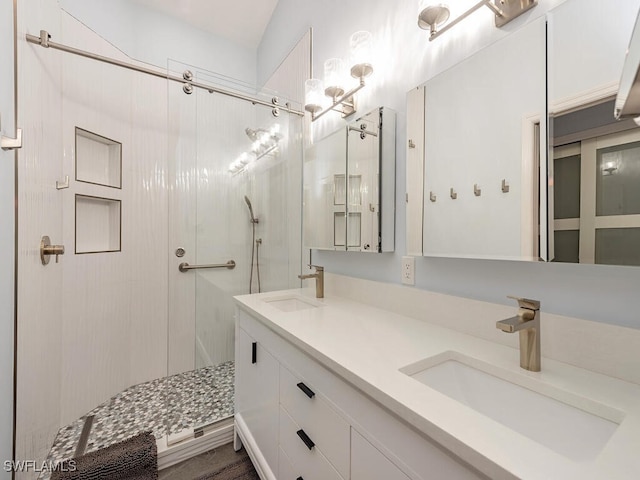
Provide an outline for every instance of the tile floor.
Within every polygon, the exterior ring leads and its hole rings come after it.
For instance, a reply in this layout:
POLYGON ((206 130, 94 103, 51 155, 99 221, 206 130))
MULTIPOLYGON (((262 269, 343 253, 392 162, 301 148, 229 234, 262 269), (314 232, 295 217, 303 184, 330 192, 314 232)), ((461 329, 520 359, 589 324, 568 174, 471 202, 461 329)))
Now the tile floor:
MULTIPOLYGON (((152 431, 157 438, 191 428, 208 424, 232 416, 234 409, 233 397, 234 393, 234 362, 230 361, 225 363, 154 380, 130 387, 97 407, 71 424, 60 429, 49 454, 46 460, 55 463, 73 457, 86 419, 90 414, 95 417, 89 437, 85 453, 94 451, 130 437, 142 431, 152 431)), ((48 480, 49 474, 44 472, 38 480, 48 480)))

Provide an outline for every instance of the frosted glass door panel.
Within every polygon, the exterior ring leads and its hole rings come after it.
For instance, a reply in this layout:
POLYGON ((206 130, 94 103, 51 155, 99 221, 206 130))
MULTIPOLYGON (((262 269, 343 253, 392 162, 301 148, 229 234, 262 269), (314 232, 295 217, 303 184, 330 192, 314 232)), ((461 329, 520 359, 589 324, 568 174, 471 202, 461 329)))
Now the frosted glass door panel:
POLYGON ((553 262, 579 263, 579 246, 580 234, 579 230, 556 230, 554 233, 554 241, 555 245, 553 262))
POLYGON ((580 177, 581 159, 579 154, 567 157, 556 159, 554 163, 554 219, 561 219, 576 218, 580 217, 580 177))
POLYGON ((640 142, 626 144, 597 150, 596 181, 596 216, 619 215, 640 214, 640 142))
POLYGON ((595 136, 584 133, 587 137, 577 142, 554 148, 554 238, 555 249, 553 261, 561 262, 621 265, 640 265, 640 166, 640 131, 635 127, 617 133, 595 136))
POLYGON ((595 263, 599 264, 618 265, 627 265, 640 266, 640 228, 613 228, 609 229, 596 229, 595 263))

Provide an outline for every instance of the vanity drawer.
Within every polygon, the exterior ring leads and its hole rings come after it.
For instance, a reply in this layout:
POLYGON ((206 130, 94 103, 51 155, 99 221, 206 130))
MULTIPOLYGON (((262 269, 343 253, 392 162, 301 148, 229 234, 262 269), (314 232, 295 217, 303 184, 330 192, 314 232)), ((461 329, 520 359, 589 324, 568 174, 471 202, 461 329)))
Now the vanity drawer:
POLYGON ((369 442, 356 430, 352 430, 352 447, 351 470, 351 480, 411 480, 403 472, 369 442))
POLYGON ((278 462, 278 480, 297 480, 300 478, 300 474, 296 472, 296 471, 286 453, 279 447, 278 462))
MULTIPOLYGON (((315 443, 312 437, 308 435, 307 444, 301 437, 305 437, 305 433, 298 434, 303 430, 291 417, 281 405, 280 410, 280 428, 279 432, 280 448, 285 455, 282 460, 284 464, 285 471, 290 467, 297 476, 291 480, 295 480, 301 477, 305 480, 344 480, 323 454, 317 446, 312 446, 309 440, 315 443), (283 461, 287 458, 290 462, 289 466, 283 461)), ((279 476, 279 480, 287 480, 281 471, 279 476)))
POLYGON ((292 373, 286 367, 280 366, 280 403, 296 423, 301 426, 343 478, 349 478, 350 464, 350 426, 329 404, 325 397, 314 387, 292 373))

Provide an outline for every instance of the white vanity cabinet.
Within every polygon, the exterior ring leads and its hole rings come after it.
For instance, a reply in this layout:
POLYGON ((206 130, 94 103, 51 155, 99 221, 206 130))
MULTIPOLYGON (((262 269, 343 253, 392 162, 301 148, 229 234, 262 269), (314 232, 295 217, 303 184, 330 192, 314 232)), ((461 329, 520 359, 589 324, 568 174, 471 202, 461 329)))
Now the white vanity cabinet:
POLYGON ((279 393, 278 389, 279 363, 262 345, 241 328, 236 328, 236 351, 235 358, 236 378, 235 401, 236 413, 241 413, 240 421, 246 426, 246 431, 250 432, 252 439, 242 438, 248 444, 254 443, 260 446, 259 453, 260 459, 254 459, 254 463, 262 464, 273 472, 277 472, 278 458, 278 446, 277 442, 279 425, 279 393))
POLYGON ((473 480, 486 478, 460 462, 452 455, 362 393, 288 341, 286 332, 277 333, 243 309, 237 308, 236 385, 236 438, 242 441, 263 480, 428 480, 432 479, 473 480), (257 343, 257 364, 251 363, 253 341, 257 343))

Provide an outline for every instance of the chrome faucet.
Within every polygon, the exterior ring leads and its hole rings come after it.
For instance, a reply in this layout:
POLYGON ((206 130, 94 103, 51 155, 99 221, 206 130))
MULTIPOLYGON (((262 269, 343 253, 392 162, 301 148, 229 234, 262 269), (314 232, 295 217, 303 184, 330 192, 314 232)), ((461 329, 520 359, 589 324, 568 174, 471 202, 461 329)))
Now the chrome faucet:
POLYGON ((315 268, 315 273, 312 274, 298 275, 298 279, 307 279, 316 278, 316 298, 324 298, 324 267, 320 266, 313 265, 309 265, 310 269, 311 267, 315 268))
POLYGON ((517 316, 496 322, 496 327, 504 332, 509 333, 519 332, 520 354, 520 364, 521 368, 539 373, 541 368, 540 325, 540 301, 509 296, 508 298, 514 299, 518 302, 519 308, 517 316))

